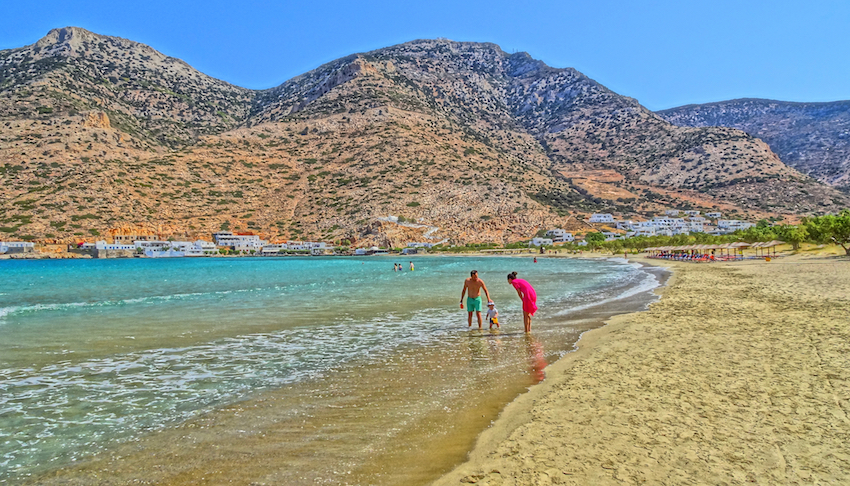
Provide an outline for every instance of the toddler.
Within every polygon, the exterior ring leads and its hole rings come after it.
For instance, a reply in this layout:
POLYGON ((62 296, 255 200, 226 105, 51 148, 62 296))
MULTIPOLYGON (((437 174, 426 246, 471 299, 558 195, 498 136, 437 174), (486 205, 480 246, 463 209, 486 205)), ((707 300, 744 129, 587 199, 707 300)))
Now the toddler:
POLYGON ((498 312, 495 308, 495 305, 493 301, 489 301, 487 305, 488 305, 488 310, 486 316, 487 321, 488 320, 489 324, 489 328, 492 329, 494 325, 500 330, 500 326, 498 322, 498 312))

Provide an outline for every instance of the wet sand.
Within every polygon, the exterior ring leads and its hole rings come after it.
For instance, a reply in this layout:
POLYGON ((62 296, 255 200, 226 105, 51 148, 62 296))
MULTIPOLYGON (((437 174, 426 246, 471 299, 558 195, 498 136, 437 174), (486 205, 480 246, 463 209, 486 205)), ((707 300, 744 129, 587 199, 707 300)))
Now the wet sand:
POLYGON ((850 259, 795 256, 772 260, 701 264, 635 259, 672 268, 675 272, 660 301, 652 304, 649 311, 614 317, 607 326, 584 334, 579 349, 547 368, 546 380, 510 404, 491 428, 481 435, 468 461, 434 483, 441 486, 474 483, 483 485, 730 484, 850 484, 850 259))

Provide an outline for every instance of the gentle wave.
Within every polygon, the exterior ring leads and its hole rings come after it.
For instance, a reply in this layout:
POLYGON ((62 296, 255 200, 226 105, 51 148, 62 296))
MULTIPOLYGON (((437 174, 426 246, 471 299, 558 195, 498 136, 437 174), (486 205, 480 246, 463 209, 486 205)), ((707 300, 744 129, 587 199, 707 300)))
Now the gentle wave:
POLYGON ((13 306, 0 308, 0 319, 10 316, 15 315, 45 311, 58 311, 71 309, 90 308, 108 307, 135 304, 162 302, 174 300, 180 300, 198 297, 270 290, 280 290, 280 288, 255 288, 251 289, 241 289, 207 292, 198 292, 157 296, 151 296, 107 301, 85 302, 58 303, 50 304, 37 304, 26 306, 13 306))
POLYGON ((371 361, 381 359, 399 345, 427 345, 444 338, 452 318, 446 311, 430 311, 410 320, 400 320, 391 313, 352 329, 350 321, 331 325, 318 332, 313 328, 300 328, 286 331, 246 335, 201 345, 178 348, 164 348, 78 363, 65 361, 35 369, 0 369, 0 416, 13 418, 18 429, 0 429, 0 444, 15 442, 14 451, 1 446, 0 469, 13 473, 32 463, 47 463, 54 453, 39 452, 59 449, 69 451, 103 447, 98 438, 108 437, 113 440, 130 437, 141 431, 163 427, 186 420, 214 407, 242 399, 257 392, 302 380, 315 379, 355 358, 371 361))
POLYGON ((616 295, 599 300, 561 310, 555 313, 556 316, 563 316, 590 308, 629 298, 638 294, 651 291, 661 286, 661 283, 656 275, 647 272, 638 284, 627 286, 626 290, 616 295))

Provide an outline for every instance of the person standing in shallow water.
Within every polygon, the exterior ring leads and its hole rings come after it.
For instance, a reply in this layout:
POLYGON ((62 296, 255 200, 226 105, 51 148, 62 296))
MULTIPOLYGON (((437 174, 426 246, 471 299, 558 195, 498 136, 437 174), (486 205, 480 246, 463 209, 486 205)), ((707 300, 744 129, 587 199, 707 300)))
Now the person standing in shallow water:
POLYGON ((460 308, 464 309, 464 295, 468 292, 467 302, 468 320, 468 327, 471 327, 473 312, 476 313, 479 329, 482 329, 482 318, 481 314, 483 302, 480 293, 483 290, 488 300, 491 301, 490 295, 483 281, 478 277, 477 270, 472 270, 469 277, 465 281, 460 300, 460 308))
POLYGON ((531 318, 538 308, 536 304, 536 293, 530 283, 525 280, 517 278, 517 272, 513 272, 507 275, 508 283, 514 287, 522 302, 523 317, 524 323, 524 328, 526 333, 530 332, 531 328, 531 318))

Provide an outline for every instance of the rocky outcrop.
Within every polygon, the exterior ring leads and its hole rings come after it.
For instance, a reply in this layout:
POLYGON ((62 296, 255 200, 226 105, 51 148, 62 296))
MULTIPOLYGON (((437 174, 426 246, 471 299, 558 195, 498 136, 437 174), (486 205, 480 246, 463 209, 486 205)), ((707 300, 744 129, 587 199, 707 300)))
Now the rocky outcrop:
POLYGON ((90 112, 86 117, 83 123, 83 127, 92 128, 111 129, 111 126, 109 118, 106 113, 102 112, 90 112))

